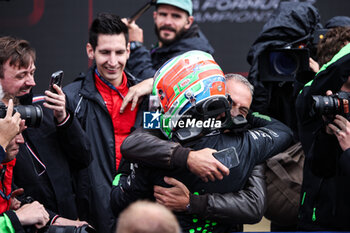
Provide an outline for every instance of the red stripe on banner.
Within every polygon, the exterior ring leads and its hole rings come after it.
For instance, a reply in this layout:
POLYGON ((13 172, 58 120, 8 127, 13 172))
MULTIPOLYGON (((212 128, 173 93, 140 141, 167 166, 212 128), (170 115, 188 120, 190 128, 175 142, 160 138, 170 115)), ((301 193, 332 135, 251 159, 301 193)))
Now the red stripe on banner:
POLYGON ((32 26, 38 23, 43 15, 45 8, 45 0, 34 0, 33 3, 33 10, 31 14, 29 15, 28 20, 30 26, 32 26))
POLYGON ((5 27, 3 28, 10 27, 15 27, 32 26, 38 23, 42 17, 45 9, 45 0, 33 0, 33 9, 31 13, 27 16, 21 17, 13 17, 1 18, 0 16, 0 27, 5 27))

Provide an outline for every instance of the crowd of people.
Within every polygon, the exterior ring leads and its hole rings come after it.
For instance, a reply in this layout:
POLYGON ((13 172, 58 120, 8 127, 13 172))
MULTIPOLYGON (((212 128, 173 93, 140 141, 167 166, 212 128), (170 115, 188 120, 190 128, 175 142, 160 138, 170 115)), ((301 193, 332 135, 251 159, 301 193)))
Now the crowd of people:
POLYGON ((143 30, 134 22, 109 13, 99 13, 90 26, 86 52, 93 65, 72 82, 63 88, 55 84, 41 96, 33 94, 36 53, 28 41, 5 35, 0 37, 0 232, 57 232, 72 227, 100 233, 167 232, 235 232, 243 230, 243 224, 254 224, 261 220, 267 208, 266 201, 265 161, 300 141, 305 155, 298 219, 296 224, 281 226, 272 220, 271 230, 316 231, 350 231, 348 207, 350 190, 346 184, 350 175, 350 115, 349 111, 350 89, 350 17, 335 17, 326 24, 328 31, 317 45, 307 44, 309 51, 318 50, 310 54, 308 71, 294 72, 292 81, 283 82, 265 81, 258 67, 260 55, 272 47, 299 46, 293 42, 308 42, 310 35, 320 27, 318 11, 309 3, 285 3, 280 6, 249 51, 248 60, 252 67, 248 77, 223 71, 215 60, 214 50, 195 22, 191 0, 157 0, 153 15, 158 44, 150 50, 143 43, 143 30), (285 37, 286 41, 273 41, 271 37, 284 27, 290 27, 291 20, 305 22, 307 30, 285 30, 284 33, 299 32, 285 37), (291 17, 288 25, 278 25, 280 17, 291 17), (150 129, 145 123, 147 113, 151 115, 150 129), (315 108, 315 98, 326 106, 315 108), (26 114, 18 112, 21 106, 27 110, 26 114), (290 13, 299 10, 300 15, 290 13))

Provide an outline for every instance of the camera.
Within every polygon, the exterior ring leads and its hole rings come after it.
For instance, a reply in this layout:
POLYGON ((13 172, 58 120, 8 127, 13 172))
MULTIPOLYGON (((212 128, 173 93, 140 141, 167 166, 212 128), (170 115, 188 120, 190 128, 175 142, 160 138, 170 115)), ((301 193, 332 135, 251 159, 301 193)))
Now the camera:
POLYGON ((349 106, 350 94, 349 92, 339 92, 333 95, 327 96, 316 95, 312 96, 313 100, 313 103, 312 108, 310 114, 312 116, 316 115, 321 115, 326 116, 329 120, 333 120, 336 114, 344 116, 346 119, 350 120, 349 106))
POLYGON ((51 225, 43 232, 46 233, 96 233, 96 230, 87 225, 84 225, 80 227, 70 226, 59 226, 51 225))
POLYGON ((318 46, 317 45, 321 39, 322 40, 325 37, 326 33, 330 30, 328 29, 319 29, 315 31, 312 36, 312 42, 314 46, 318 46))
MULTIPOLYGON (((32 233, 30 232, 45 233, 96 233, 96 230, 88 225, 84 225, 79 227, 73 226, 68 226, 52 225, 48 225, 38 231, 36 229, 34 226, 27 226, 24 228, 25 232, 32 233)), ((26 204, 29 204, 35 201, 31 196, 23 195, 24 194, 21 195, 16 197, 21 203, 21 207, 26 204)))
POLYGON ((305 48, 300 49, 298 48, 281 48, 279 49, 274 49, 268 50, 263 52, 259 58, 259 64, 258 62, 260 77, 260 81, 294 81, 297 73, 303 71, 309 70, 309 56, 310 58, 309 50, 305 48))
MULTIPOLYGON (((21 119, 25 120, 25 125, 28 127, 35 127, 35 128, 39 127, 42 121, 43 115, 43 113, 41 107, 37 105, 18 105, 14 107, 14 112, 16 112, 20 113, 21 117, 21 119)), ((4 118, 6 116, 7 108, 4 104, 5 103, 0 102, 0 118, 4 118)))
POLYGON ((261 53, 259 57, 258 63, 258 67, 261 81, 277 82, 286 81, 293 82, 295 79, 298 72, 309 71, 309 60, 310 56, 315 57, 317 45, 321 39, 323 39, 328 30, 329 29, 318 29, 308 36, 289 44, 282 48, 274 48, 268 49, 261 53))

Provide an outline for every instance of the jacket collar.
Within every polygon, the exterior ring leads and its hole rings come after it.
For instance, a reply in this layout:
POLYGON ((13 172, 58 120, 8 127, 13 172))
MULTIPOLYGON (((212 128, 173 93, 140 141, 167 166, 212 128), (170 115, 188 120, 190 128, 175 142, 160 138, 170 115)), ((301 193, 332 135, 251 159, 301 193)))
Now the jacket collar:
MULTIPOLYGON (((85 77, 83 78, 82 85, 80 92, 80 94, 89 99, 93 99, 102 103, 104 103, 103 99, 102 98, 95 85, 94 76, 96 65, 93 65, 93 66, 89 68, 85 77)), ((133 76, 131 73, 126 70, 123 71, 126 73, 127 79, 127 83, 128 87, 132 86, 141 81, 133 76)))
POLYGON ((188 31, 187 31, 182 35, 180 39, 169 45, 161 47, 162 48, 156 47, 151 50, 151 54, 156 53, 154 52, 161 53, 173 53, 173 51, 177 51, 177 53, 180 47, 182 51, 183 50, 199 50, 206 51, 212 54, 214 51, 213 47, 210 44, 208 40, 202 32, 197 24, 193 24, 188 31))
POLYGON ((82 86, 80 92, 80 94, 84 96, 85 98, 90 99, 96 100, 99 102, 103 103, 103 100, 97 89, 95 85, 94 78, 94 71, 96 67, 95 65, 91 67, 90 67, 87 73, 82 82, 82 86))

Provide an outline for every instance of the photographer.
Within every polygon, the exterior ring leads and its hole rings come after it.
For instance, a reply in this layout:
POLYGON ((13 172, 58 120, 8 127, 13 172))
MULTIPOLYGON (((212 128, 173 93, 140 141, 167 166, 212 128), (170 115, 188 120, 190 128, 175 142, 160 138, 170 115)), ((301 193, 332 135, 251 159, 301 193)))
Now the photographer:
MULTIPOLYGON (((16 162, 16 156, 18 152, 19 145, 25 143, 21 133, 25 129, 24 122, 19 120, 17 134, 13 138, 6 146, 6 151, 4 160, 0 164, 1 175, 0 177, 1 181, 0 186, 0 232, 20 232, 24 231, 23 226, 35 225, 36 228, 39 229, 45 226, 49 220, 49 214, 41 204, 37 202, 26 204, 21 207, 19 202, 15 198, 15 192, 12 192, 12 182, 13 168, 16 162), (18 206, 14 203, 17 201, 18 206)), ((13 105, 12 99, 11 101, 10 99, 7 114, 5 119, 10 117, 12 115, 13 105)))
MULTIPOLYGON (((43 205, 29 197, 25 197, 18 200, 17 195, 23 195, 23 189, 13 190, 15 186, 12 182, 13 169, 16 163, 16 156, 19 150, 20 145, 24 143, 24 139, 22 133, 26 127, 23 119, 19 125, 19 129, 17 135, 10 141, 6 147, 6 155, 0 166, 1 175, 0 176, 1 181, 0 186, 0 232, 36 232, 36 229, 41 229, 51 224, 58 225, 63 222, 66 225, 73 225, 77 226, 85 224, 87 222, 74 222, 68 219, 64 219, 45 209, 43 205), (19 201, 23 199, 23 202, 19 201)), ((12 99, 10 103, 8 112, 12 112, 12 99)))
MULTIPOLYGON (((330 29, 338 27, 349 27, 350 25, 350 17, 346 16, 335 16, 330 19, 325 23, 324 28, 329 30, 330 29)), ((310 57, 309 59, 309 63, 310 69, 316 73, 319 71, 320 67, 318 63, 310 57)), ((315 56, 320 58, 323 59, 323 55, 321 54, 325 51, 327 54, 329 49, 327 48, 325 49, 320 49, 316 52, 319 53, 315 56)), ((332 59, 330 58, 332 57, 328 57, 328 60, 332 59)), ((334 53, 330 54, 333 55, 334 55, 334 53)), ((321 61, 320 61, 321 63, 323 62, 321 61)))
POLYGON ((247 59, 251 67, 249 71, 248 80, 253 84, 255 91, 251 110, 271 116, 283 122, 292 129, 294 142, 287 150, 267 161, 267 210, 264 216, 271 221, 271 231, 295 231, 296 229, 303 169, 304 156, 299 139, 296 116, 295 102, 297 95, 301 89, 316 73, 309 71, 309 55, 313 54, 314 46, 313 36, 320 27, 320 16, 316 8, 309 2, 281 2, 279 7, 264 25, 261 32, 251 47, 248 54, 247 59), (283 178, 281 174, 287 174, 283 178), (280 166, 275 166, 276 162, 280 166))
POLYGON ((28 41, 15 38, 8 36, 0 37, 0 82, 3 88, 5 95, 3 102, 7 105, 7 100, 16 96, 21 105, 28 105, 28 108, 38 106, 34 109, 42 108, 42 111, 30 111, 29 118, 37 128, 29 127, 23 132, 24 144, 20 145, 13 176, 15 184, 25 189, 26 194, 37 200, 50 210, 50 219, 56 222, 55 224, 80 226, 85 222, 72 221, 78 219, 78 214, 73 186, 73 180, 72 173, 87 166, 91 162, 88 140, 76 119, 66 110, 65 103, 65 95, 59 86, 54 86, 57 94, 50 91, 45 91, 46 96, 33 97, 32 89, 35 85, 34 77, 36 56, 35 51, 30 45, 28 41))
POLYGON ((300 75, 301 68, 307 66, 308 69, 308 61, 303 61, 299 47, 304 47, 311 51, 313 47, 310 41, 314 32, 320 28, 320 16, 317 10, 312 4, 304 2, 282 2, 278 8, 265 24, 260 34, 251 47, 247 56, 247 60, 251 67, 249 71, 248 80, 251 82, 255 89, 252 105, 252 110, 264 114, 271 116, 283 122, 293 130, 295 142, 298 141, 296 117, 295 114, 295 100, 298 93, 305 83, 310 80, 308 74, 306 82, 298 76, 305 76, 304 71, 300 75), (276 53, 274 58, 272 54, 276 49, 280 49, 281 53, 276 53))
POLYGON ((320 42, 318 46, 319 61, 321 68, 313 80, 306 84, 302 91, 299 95, 296 102, 298 122, 299 134, 306 156, 304 170, 304 177, 302 187, 302 196, 299 214, 299 229, 309 231, 350 231, 350 226, 349 220, 350 214, 347 207, 350 205, 350 189, 347 184, 350 178, 349 170, 343 170, 349 167, 348 161, 349 153, 349 116, 347 108, 347 102, 349 98, 350 86, 349 78, 350 74, 350 28, 344 27, 338 27, 330 30, 320 42), (331 95, 323 98, 314 95, 327 95, 331 95), (317 98, 321 105, 317 104, 317 98), (340 93, 342 91, 347 93, 340 93))
MULTIPOLYGON (((15 114, 11 114, 13 113, 13 99, 9 100, 9 105, 6 114, 3 118, 0 118, 0 163, 2 162, 5 157, 5 149, 10 141, 16 136, 19 131, 19 126, 21 121, 20 114, 16 112, 15 114)), ((0 93, 2 93, 2 89, 0 84, 0 93)), ((1 99, 3 97, 1 96, 0 96, 1 99)))

